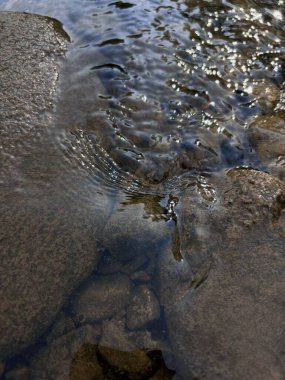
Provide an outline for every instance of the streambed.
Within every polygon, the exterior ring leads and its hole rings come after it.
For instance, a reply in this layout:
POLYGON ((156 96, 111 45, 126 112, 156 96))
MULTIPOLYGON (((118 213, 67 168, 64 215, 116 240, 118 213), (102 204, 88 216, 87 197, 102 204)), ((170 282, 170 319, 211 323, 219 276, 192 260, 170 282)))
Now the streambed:
MULTIPOLYGON (((23 107, 25 92, 17 94, 20 103, 3 103, 3 156, 2 185, 3 245, 8 258, 3 270, 4 327, 3 378, 25 378, 188 379, 254 379, 284 379, 284 200, 284 45, 283 3, 245 1, 235 2, 156 1, 135 3, 98 1, 47 2, 20 1, 1 1, 1 10, 25 11, 54 17, 64 25, 52 24, 50 32, 61 48, 54 47, 45 36, 47 28, 36 26, 43 35, 34 64, 46 50, 46 59, 33 74, 48 84, 51 107, 38 108, 43 90, 36 81, 27 108, 23 107), (56 58, 56 66, 48 66, 50 55, 56 58), (34 117, 34 106, 41 118, 34 117), (32 291, 36 283, 40 291, 32 291), (23 117, 14 110, 23 110, 23 117), (21 290, 14 285, 19 280, 21 290)), ((29 50, 39 39, 32 36, 26 50, 20 51, 26 37, 36 24, 32 19, 18 46, 19 54, 30 59, 29 50)), ((23 71, 14 78, 15 88, 26 88, 23 71)))

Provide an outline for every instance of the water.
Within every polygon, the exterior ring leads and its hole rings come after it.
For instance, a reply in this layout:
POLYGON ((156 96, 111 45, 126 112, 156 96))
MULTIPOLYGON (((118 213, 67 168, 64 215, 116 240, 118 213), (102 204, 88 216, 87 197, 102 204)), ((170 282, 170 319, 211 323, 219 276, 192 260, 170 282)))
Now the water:
POLYGON ((4 9, 24 10, 54 16, 62 21, 73 42, 69 55, 70 65, 75 65, 67 76, 63 95, 65 112, 63 116, 63 127, 84 135, 86 146, 80 146, 83 151, 96 139, 112 158, 123 170, 131 173, 146 184, 159 183, 186 170, 211 171, 222 165, 253 165, 244 131, 249 121, 262 112, 265 105, 259 100, 261 91, 267 86, 281 86, 284 49, 281 42, 283 33, 282 5, 277 9, 257 7, 254 1, 236 5, 224 2, 209 6, 208 2, 191 3, 175 1, 163 2, 158 1, 130 3, 118 2, 92 1, 55 4, 43 2, 27 2, 15 1, 7 4, 4 9), (75 107, 74 114, 70 114, 71 107, 75 107), (75 105, 74 92, 78 93, 75 105))
MULTIPOLYGON (((228 5, 214 7, 190 6, 174 2, 165 3, 151 2, 124 8, 114 3, 97 4, 88 33, 79 33, 80 43, 79 59, 81 84, 92 80, 98 90, 90 96, 91 89, 72 87, 73 91, 79 90, 83 104, 76 104, 78 116, 71 116, 71 124, 83 124, 83 131, 90 141, 95 136, 111 157, 125 171, 130 172, 146 184, 162 182, 186 170, 206 171, 216 169, 222 165, 253 165, 244 131, 247 124, 255 116, 262 112, 262 105, 258 100, 260 93, 255 96, 251 94, 262 80, 268 81, 264 85, 280 86, 282 82, 282 56, 284 52, 281 43, 280 20, 255 8, 244 8, 228 5)), ((68 110, 72 103, 68 94, 64 96, 68 110)))
MULTIPOLYGON (((113 332, 113 351, 133 351, 150 348, 153 362, 138 378, 149 378, 159 367, 165 379, 172 378, 173 372, 178 370, 173 362, 161 306, 140 325, 133 327, 129 319, 140 309, 136 302, 151 298, 152 309, 159 298, 157 261, 165 247, 175 235, 178 213, 176 209, 181 191, 192 186, 208 201, 215 203, 216 196, 207 179, 214 173, 240 166, 264 170, 264 165, 253 148, 248 136, 248 127, 258 116, 272 114, 278 101, 284 78, 284 2, 256 1, 184 1, 180 0, 123 2, 119 1, 54 1, 0 0, 1 10, 34 12, 58 19, 72 40, 59 81, 59 90, 55 124, 50 137, 61 160, 59 165, 63 175, 71 171, 74 179, 80 172, 88 184, 82 188, 90 205, 93 188, 109 200, 110 218, 98 239, 102 252, 102 259, 85 282, 63 305, 64 321, 69 320, 73 327, 62 329, 66 332, 90 323, 100 330, 99 346, 111 344, 113 332), (115 295, 106 300, 102 308, 129 293, 126 301, 113 305, 116 312, 110 311, 90 321, 84 313, 87 306, 75 307, 78 294, 97 283, 100 289, 100 281, 106 281, 115 295), (111 280, 122 274, 127 286, 117 295, 111 280), (125 336, 117 341, 115 336, 123 332, 125 336), (127 321, 127 333, 122 327, 123 321, 127 321), (163 351, 164 359, 157 354, 155 350, 163 351), (170 369, 163 368, 165 360, 170 369)), ((131 377, 130 373, 116 374, 115 363, 124 361, 118 353, 103 351, 94 346, 91 351, 97 356, 107 378, 131 377)), ((17 364, 42 366, 41 358, 33 355, 49 342, 53 326, 33 347, 9 362, 8 370, 17 364)), ((174 238, 173 255, 178 262, 184 261, 178 248, 182 243, 174 238)), ((94 210, 100 206, 98 200, 94 200, 94 210)), ((145 360, 134 355, 132 361, 145 360)))

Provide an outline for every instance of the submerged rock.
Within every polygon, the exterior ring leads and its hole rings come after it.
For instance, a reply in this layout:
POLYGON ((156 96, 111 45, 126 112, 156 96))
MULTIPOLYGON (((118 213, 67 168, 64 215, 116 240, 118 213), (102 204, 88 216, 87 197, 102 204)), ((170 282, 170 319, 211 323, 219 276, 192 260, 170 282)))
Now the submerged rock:
POLYGON ((49 18, 34 15, 4 12, 0 14, 1 55, 0 62, 1 100, 0 135, 1 143, 0 158, 1 162, 0 173, 0 221, 1 225, 0 242, 1 255, 0 284, 1 311, 0 322, 0 358, 11 356, 34 342, 45 331, 55 318, 67 297, 80 281, 90 273, 100 256, 96 251, 96 241, 97 229, 105 223, 108 207, 105 196, 95 195, 94 188, 81 173, 69 165, 59 153, 55 142, 51 142, 50 136, 54 130, 53 114, 56 100, 56 88, 61 62, 67 49, 68 39, 59 22, 49 18))
POLYGON ((250 81, 247 85, 247 89, 254 97, 260 106, 264 114, 265 113, 271 112, 274 108, 279 100, 280 96, 280 89, 271 81, 264 79, 258 80, 250 81))
POLYGON ((139 380, 148 379, 160 366, 164 366, 164 362, 162 358, 161 351, 169 351, 169 347, 165 341, 154 340, 149 331, 128 331, 125 325, 125 318, 122 312, 121 315, 117 315, 109 321, 103 322, 102 334, 98 348, 100 356, 107 367, 107 379, 115 379, 119 378, 139 380))
POLYGON ((269 170, 273 174, 279 177, 280 179, 285 180, 285 170, 284 166, 285 162, 284 160, 285 154, 285 128, 284 113, 283 111, 277 112, 271 115, 263 116, 258 117, 249 127, 249 135, 251 144, 255 149, 261 161, 269 170))
POLYGON ((138 379, 144 379, 152 371, 153 365, 151 360, 144 351, 139 349, 132 351, 120 351, 109 347, 105 347, 99 346, 99 351, 103 358, 110 366, 115 368, 120 374, 125 374, 127 378, 138 379))
POLYGON ((102 243, 109 249, 112 256, 125 263, 125 271, 129 273, 139 268, 141 264, 144 264, 145 257, 147 252, 147 257, 152 258, 161 247, 161 245, 166 236, 169 235, 169 231, 164 219, 156 220, 154 215, 149 215, 147 207, 142 203, 135 204, 130 203, 127 207, 123 208, 119 204, 119 209, 114 212, 104 230, 102 238, 102 243), (153 216, 154 220, 150 220, 153 216), (109 239, 111 235, 113 239, 109 239), (126 270, 128 266, 129 270, 126 270))
MULTIPOLYGON (((33 358, 31 362, 31 379, 61 380, 76 379, 75 375, 81 372, 82 367, 86 368, 81 353, 86 353, 84 349, 88 343, 94 345, 98 342, 98 331, 90 326, 86 325, 72 331, 66 335, 59 338, 51 342, 45 347, 40 350, 33 358)), ((92 373, 98 375, 98 380, 101 379, 101 369, 94 359, 92 362, 92 373)))
POLYGON ((206 201, 191 188, 187 189, 182 199, 178 217, 181 245, 182 260, 176 263, 171 252, 165 253, 161 263, 161 293, 169 335, 179 374, 184 380, 197 379, 221 380, 256 379, 284 379, 285 373, 284 297, 285 281, 284 231, 279 219, 285 203, 285 187, 279 180, 267 174, 248 169, 240 170, 231 170, 223 177, 218 176, 211 181, 216 191, 216 202, 206 201))
POLYGON ((169 346, 165 339, 157 339, 152 336, 151 331, 144 329, 133 331, 128 330, 126 326, 125 316, 123 312, 114 316, 111 320, 107 320, 102 323, 102 332, 100 340, 100 346, 105 347, 110 347, 120 351, 124 351, 124 352, 137 350, 138 348, 142 349, 161 350, 165 351, 169 351, 169 346))
POLYGON ((75 315, 80 316, 84 322, 94 322, 112 317, 116 313, 117 313, 126 306, 129 300, 131 289, 131 285, 127 276, 122 274, 114 274, 116 275, 103 276, 99 276, 80 292, 73 302, 73 311, 75 315))
POLYGON ((146 286, 141 285, 135 288, 130 301, 127 311, 127 327, 131 330, 138 329, 144 327, 148 323, 153 321, 159 318, 160 314, 160 309, 158 301, 156 297, 152 291, 146 286))
POLYGON ((160 367, 162 368, 157 369, 159 370, 148 380, 174 380, 174 371, 169 370, 165 365, 160 367))
MULTIPOLYGON (((198 139, 174 149, 174 156, 168 155, 179 139, 158 138, 156 156, 148 155, 145 164, 139 165, 141 157, 127 141, 116 147, 120 134, 113 140, 113 124, 104 112, 94 120, 97 127, 84 139, 84 128, 91 128, 87 116, 98 106, 90 94, 95 91, 105 93, 98 77, 84 87, 78 77, 65 83, 63 89, 71 96, 57 121, 71 113, 64 136, 72 133, 80 148, 68 143, 64 148, 75 148, 70 155, 64 156, 50 140, 60 59, 65 53, 67 40, 61 26, 53 20, 37 16, 7 13, 1 16, 1 83, 4 88, 0 106, 3 111, 0 130, 1 144, 0 158, 4 165, 0 168, 2 192, 0 222, 3 227, 0 237, 2 257, 0 277, 2 315, 0 321, 1 344, 0 355, 6 357, 31 344, 50 326, 67 297, 82 279, 90 274, 99 259, 96 243, 98 229, 104 230, 103 244, 121 272, 134 275, 140 269, 143 282, 146 264, 152 266, 170 232, 163 218, 155 221, 155 212, 150 215, 142 204, 130 204, 113 215, 105 228, 105 222, 111 211, 103 190, 99 193, 87 177, 93 172, 93 159, 107 163, 93 152, 97 146, 96 129, 101 129, 99 142, 119 164, 122 170, 133 172, 141 179, 153 184, 187 170, 195 173, 218 167, 223 160, 228 167, 244 163, 239 146, 232 145, 230 138, 221 140, 201 131, 198 139), (91 171, 79 169, 79 164, 92 166, 91 171), (85 123, 82 133, 78 130, 85 123)), ((172 251, 167 251, 161 260, 160 292, 173 351, 177 359, 177 369, 183 379, 284 379, 284 222, 280 219, 284 202, 284 189, 282 184, 268 175, 250 170, 232 170, 223 179, 217 176, 210 180, 211 188, 203 183, 187 187, 180 200, 181 207, 172 251)), ((162 347, 164 342, 156 342, 149 331, 131 332, 126 329, 141 328, 159 316, 158 305, 145 286, 138 303, 134 299, 126 315, 103 321, 99 352, 104 361, 133 377, 144 377, 154 368, 148 354, 138 348, 162 347), (151 297, 151 309, 140 311, 140 302, 151 297)), ((70 326, 63 320, 56 328, 47 345, 31 360, 32 379, 56 379, 90 377, 103 378, 102 370, 97 361, 97 347, 86 348, 86 342, 98 342, 90 325, 69 333, 70 326), (92 369, 85 372, 90 362, 92 369)), ((87 286, 76 298, 73 311, 89 323, 111 317, 125 307, 129 299, 130 283, 126 275, 112 275, 87 286)), ((262 132, 256 139, 256 151, 269 162, 283 154, 281 131, 262 132), (275 147, 266 147, 267 133, 271 136, 275 147)), ((272 108, 278 98, 277 89, 272 87, 272 97, 261 99, 261 106, 266 110, 272 108)), ((153 148, 146 136, 133 137, 139 148, 153 148)), ((101 274, 113 272, 111 266, 103 265, 101 274)), ((66 70, 72 79, 75 70, 72 65, 66 70)), ((161 116, 154 118, 156 124, 164 124, 161 116)), ((144 115, 152 108, 150 103, 144 115)), ((134 107, 134 116, 139 114, 134 107)))
POLYGON ((69 380, 76 380, 80 379, 85 380, 105 380, 102 369, 98 362, 97 353, 97 345, 88 344, 83 344, 77 352, 72 360, 70 367, 70 373, 69 380))

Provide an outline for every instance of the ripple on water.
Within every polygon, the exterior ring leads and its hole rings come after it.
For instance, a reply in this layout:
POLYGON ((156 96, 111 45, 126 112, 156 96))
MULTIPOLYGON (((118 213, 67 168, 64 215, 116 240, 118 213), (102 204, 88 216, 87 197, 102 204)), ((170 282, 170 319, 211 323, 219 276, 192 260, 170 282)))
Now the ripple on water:
POLYGON ((76 105, 78 116, 63 114, 61 121, 67 131, 81 130, 97 139, 113 161, 124 171, 130 172, 143 182, 157 183, 187 170, 216 170, 221 167, 255 163, 248 144, 245 130, 247 123, 261 113, 274 108, 274 101, 261 101, 261 94, 265 87, 280 87, 283 79, 282 68, 284 53, 280 15, 268 8, 259 8, 252 2, 244 2, 242 6, 228 2, 221 5, 209 6, 207 2, 158 2, 129 4, 120 2, 112 3, 100 1, 96 6, 89 5, 84 32, 77 30, 74 36, 74 46, 69 58, 69 64, 77 68, 78 75, 72 69, 72 78, 64 81, 81 85, 80 94, 75 102, 73 85, 63 88, 64 108, 76 105))

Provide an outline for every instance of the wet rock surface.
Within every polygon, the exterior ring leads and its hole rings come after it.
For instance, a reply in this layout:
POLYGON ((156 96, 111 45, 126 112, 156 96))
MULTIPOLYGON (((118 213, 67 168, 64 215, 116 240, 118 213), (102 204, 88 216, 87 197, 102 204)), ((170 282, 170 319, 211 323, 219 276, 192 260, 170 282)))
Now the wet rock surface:
POLYGON ((51 113, 55 104, 55 93, 61 61, 67 50, 68 42, 68 37, 58 21, 48 18, 18 13, 0 12, 1 26, 1 96, 1 128, 0 132, 1 140, 1 185, 19 187, 26 177, 36 175, 32 172, 36 167, 36 158, 33 154, 39 153, 39 144, 45 139, 47 129, 51 121, 51 113))
POLYGON ((254 97, 256 101, 259 105, 263 113, 271 113, 277 104, 280 99, 280 88, 275 84, 271 81, 263 79, 264 80, 259 80, 248 83, 248 87, 249 91, 254 97))
POLYGON ((130 282, 127 276, 122 274, 114 274, 116 275, 103 276, 99 276, 88 286, 83 289, 75 299, 72 306, 74 314, 84 322, 95 322, 104 319, 108 319, 121 310, 126 306, 130 298, 131 286, 130 282))
MULTIPOLYGON (((174 372, 167 369, 162 356, 161 349, 166 350, 170 350, 165 343, 153 340, 150 335, 146 331, 130 332, 126 329, 124 313, 119 313, 110 320, 103 321, 101 325, 85 325, 74 329, 61 337, 49 340, 47 345, 34 354, 30 360, 30 365, 27 369, 29 374, 29 379, 80 379, 85 380, 98 379, 115 380, 119 379, 142 380, 149 378, 153 375, 158 376, 166 376, 165 379, 172 379, 174 372)), ((7 375, 18 370, 14 370, 4 374, 7 375)))
MULTIPOLYGON (((148 378, 154 374, 159 369, 165 368, 164 360, 162 359, 161 352, 169 351, 169 347, 166 341, 153 339, 151 332, 145 329, 133 331, 128 330, 126 323, 126 317, 123 312, 114 317, 109 321, 104 321, 102 325, 102 332, 100 342, 98 348, 100 356, 107 367, 106 369, 110 379, 116 379, 121 377, 128 379, 143 379, 148 378)), ((173 375, 173 371, 165 371, 169 374, 173 375)))
POLYGON ((280 213, 284 206, 285 194, 284 184, 277 179, 267 174, 247 169, 239 170, 229 170, 226 175, 213 180, 213 186, 216 190, 216 202, 207 202, 190 188, 183 196, 183 207, 180 214, 180 222, 183 230, 181 246, 185 248, 182 253, 183 261, 175 263, 170 253, 165 255, 161 264, 161 291, 171 344, 178 363, 179 373, 183 379, 269 379, 283 379, 285 374, 284 348, 285 343, 284 330, 284 270, 285 266, 284 245, 284 233, 279 224, 280 213), (194 194, 195 206, 191 207, 194 194))
POLYGON ((96 346, 89 343, 84 343, 76 353, 71 362, 69 379, 72 380, 82 379, 87 380, 91 379, 105 380, 102 368, 98 362, 97 353, 98 351, 96 346))
MULTIPOLYGON (((86 325, 72 331, 64 336, 54 340, 36 354, 31 362, 31 379, 44 379, 42 380, 56 379, 60 380, 69 379, 70 367, 72 368, 73 375, 79 371, 79 364, 75 358, 76 363, 71 363, 75 355, 81 348, 85 344, 96 344, 98 341, 98 331, 91 326, 86 325)), ((101 371, 96 364, 96 360, 92 362, 92 371, 100 376, 101 371)))
POLYGON ((111 347, 117 350, 122 351, 131 351, 135 350, 139 347, 143 349, 153 349, 166 350, 168 349, 167 342, 162 340, 153 338, 151 332, 145 329, 140 330, 136 331, 131 331, 127 329, 126 322, 126 318, 124 313, 120 313, 109 320, 103 321, 102 326, 102 332, 100 340, 100 345, 103 347, 111 347))
POLYGON ((118 371, 129 374, 132 379, 143 378, 145 374, 151 372, 152 368, 152 362, 145 352, 141 350, 131 351, 119 351, 112 348, 100 346, 99 351, 101 355, 102 355, 103 359, 107 361, 110 366, 117 368, 118 371))
POLYGON ((127 326, 130 330, 137 329, 141 328, 150 322, 160 318, 160 309, 158 301, 156 297, 152 291, 146 286, 141 285, 135 288, 132 294, 130 302, 127 309, 127 326))
MULTIPOLYGON (((96 251, 96 232, 99 224, 94 222, 94 215, 100 215, 100 208, 94 209, 94 188, 81 178, 79 172, 75 180, 71 170, 65 170, 55 145, 49 139, 49 135, 52 131, 52 116, 56 98, 56 82, 59 74, 60 64, 67 49, 68 39, 59 22, 51 19, 33 15, 12 13, 0 13, 1 54, 0 63, 2 68, 0 76, 2 93, 0 103, 1 113, 0 128, 1 148, 0 154, 1 162, 1 217, 1 244, 0 294, 1 300, 0 333, 1 337, 0 350, 0 358, 9 356, 31 344, 45 331, 55 318, 67 297, 80 281, 90 273, 100 256, 96 251), (88 204, 88 192, 93 189, 92 202, 88 204), (85 207, 81 204, 85 198, 85 207)), ((100 220, 104 223, 104 211, 100 220)))

